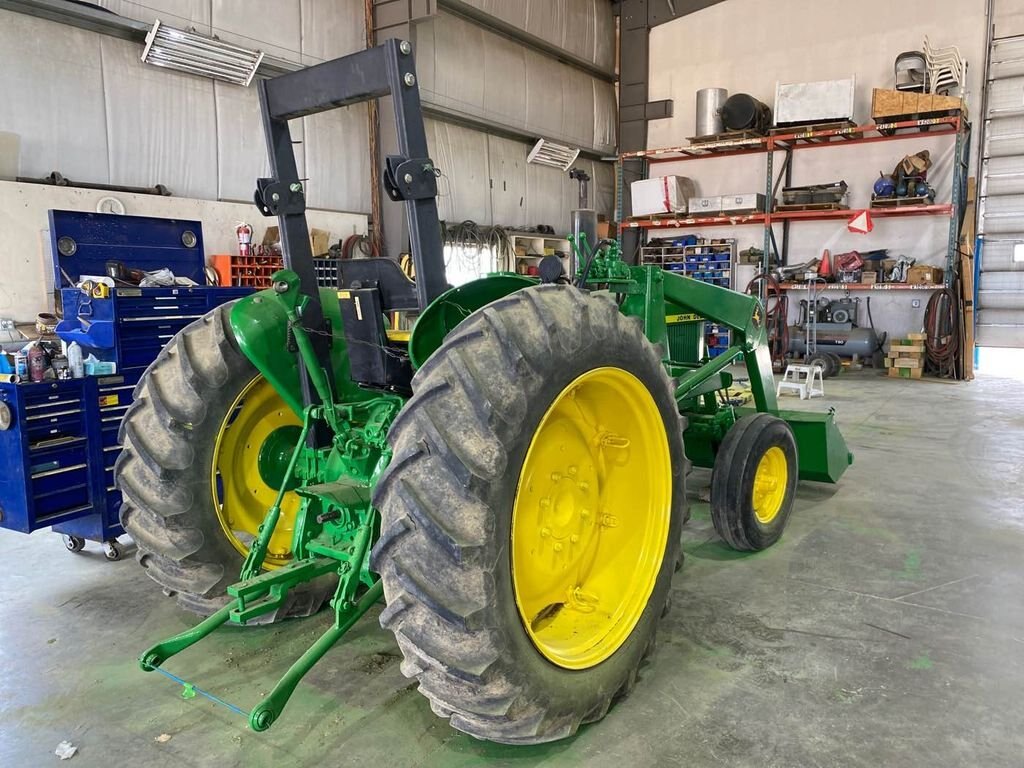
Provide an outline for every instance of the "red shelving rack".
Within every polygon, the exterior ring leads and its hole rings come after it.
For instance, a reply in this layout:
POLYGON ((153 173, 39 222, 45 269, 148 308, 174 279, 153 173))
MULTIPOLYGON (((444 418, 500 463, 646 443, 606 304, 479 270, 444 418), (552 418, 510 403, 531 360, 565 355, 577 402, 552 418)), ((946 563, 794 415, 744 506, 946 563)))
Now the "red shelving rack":
MULTIPOLYGON (((778 152, 790 153, 797 150, 853 145, 872 142, 895 141, 918 137, 924 134, 949 134, 956 138, 955 165, 951 202, 868 209, 872 218, 899 218, 919 216, 935 216, 949 219, 946 278, 949 284, 954 269, 959 213, 963 206, 967 165, 966 158, 970 125, 961 113, 918 119, 909 119, 866 125, 777 132, 769 136, 734 138, 695 144, 659 148, 622 153, 619 160, 644 160, 649 168, 653 164, 750 155, 764 155, 766 159, 765 197, 770 207, 774 205, 775 180, 773 171, 774 155, 778 152)), ((764 250, 767 258, 772 246, 772 224, 784 224, 783 244, 791 222, 851 219, 865 209, 840 210, 776 211, 725 216, 703 217, 672 216, 639 218, 624 221, 623 226, 638 229, 686 229, 722 226, 762 226, 764 230, 764 250)), ((792 165, 790 161, 786 166, 787 183, 792 165)), ((787 251, 784 243, 782 253, 787 251)))

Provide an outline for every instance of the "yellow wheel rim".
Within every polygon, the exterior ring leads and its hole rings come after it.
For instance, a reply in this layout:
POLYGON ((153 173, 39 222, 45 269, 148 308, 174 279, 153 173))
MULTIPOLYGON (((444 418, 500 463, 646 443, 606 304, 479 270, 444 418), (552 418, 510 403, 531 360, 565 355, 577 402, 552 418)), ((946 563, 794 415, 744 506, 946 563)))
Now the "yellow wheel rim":
MULTIPOLYGON (((220 427, 215 445, 211 473, 211 484, 214 505, 221 527, 229 541, 243 556, 248 554, 249 548, 266 513, 275 500, 277 490, 266 483, 261 476, 259 461, 260 452, 269 437, 282 427, 301 426, 301 422, 267 381, 261 375, 248 384, 237 397, 220 427)), ((280 518, 269 544, 265 568, 277 568, 290 562, 292 536, 300 499, 293 491, 285 494, 280 518)))
POLYGON ((754 480, 752 495, 752 503, 755 516, 760 523, 767 524, 773 521, 782 509, 788 484, 788 465, 784 451, 779 446, 773 446, 766 451, 759 461, 754 480))
POLYGON ((592 370, 575 379, 553 400, 531 440, 519 479, 511 521, 511 566, 515 599, 525 630, 540 653, 556 665, 570 669, 587 669, 609 658, 628 639, 648 603, 662 564, 670 523, 672 493, 671 462, 665 426, 653 397, 641 381, 623 369, 607 367, 592 370))

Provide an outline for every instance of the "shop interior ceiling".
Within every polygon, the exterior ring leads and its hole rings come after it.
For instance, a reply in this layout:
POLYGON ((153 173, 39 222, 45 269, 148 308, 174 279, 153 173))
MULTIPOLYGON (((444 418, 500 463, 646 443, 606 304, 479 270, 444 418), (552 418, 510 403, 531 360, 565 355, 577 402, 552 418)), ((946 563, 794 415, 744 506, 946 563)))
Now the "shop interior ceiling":
MULTIPOLYGON (((253 178, 268 172, 255 90, 143 66, 138 43, 0 9, 0 39, 11 63, 0 72, 0 87, 13 103, 35 105, 7 115, 1 128, 21 135, 21 176, 44 176, 56 169, 68 178, 137 186, 163 183, 179 196, 233 200, 250 200, 253 178), (60 114, 76 116, 74 122, 51 119, 60 114)), ((614 151, 615 102, 613 85, 527 48, 459 17, 443 14, 417 25, 418 66, 425 103, 437 112, 470 117, 580 146, 594 157, 614 151)), ((309 0, 262 4, 259 15, 243 0, 103 0, 104 8, 140 22, 164 21, 265 50, 274 59, 301 65, 341 56, 364 46, 362 0, 325 3, 309 0)), ((449 200, 441 200, 443 216, 509 224, 545 223, 538 214, 571 207, 575 185, 556 170, 526 168, 524 144, 431 119, 432 153, 448 159, 449 200)), ((311 206, 335 210, 369 211, 368 148, 365 107, 361 105, 302 120, 292 131, 304 143, 297 155, 311 206)), ((459 0, 609 70, 614 67, 614 22, 610 5, 589 0, 497 2, 459 0)), ((587 160, 595 203, 610 214, 614 186, 612 166, 587 160)))

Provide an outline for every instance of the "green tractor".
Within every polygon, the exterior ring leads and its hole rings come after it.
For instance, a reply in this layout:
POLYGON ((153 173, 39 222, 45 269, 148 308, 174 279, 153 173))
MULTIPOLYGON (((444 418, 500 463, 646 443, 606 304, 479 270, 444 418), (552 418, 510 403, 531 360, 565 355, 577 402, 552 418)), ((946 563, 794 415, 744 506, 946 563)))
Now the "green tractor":
POLYGON ((791 511, 797 478, 835 483, 852 459, 830 414, 778 411, 761 305, 755 298, 648 267, 626 265, 614 247, 590 253, 575 282, 498 274, 452 289, 446 283, 436 200, 436 169, 429 159, 410 45, 396 41, 259 84, 273 178, 259 180, 256 201, 263 214, 279 218, 285 266, 267 290, 215 310, 174 337, 140 382, 120 430, 124 449, 115 471, 124 499, 121 516, 149 576, 185 608, 206 617, 196 627, 146 649, 139 664, 183 683, 162 665, 224 624, 251 625, 312 614, 329 604, 335 621, 251 712, 232 706, 259 732, 275 723, 300 680, 363 614, 383 598, 380 623, 395 634, 405 676, 416 678, 432 709, 462 732, 497 742, 528 745, 563 738, 605 715, 614 699, 630 690, 666 607, 687 513, 685 478, 690 463, 712 468, 711 509, 715 529, 731 547, 760 551, 779 539, 791 511), (369 259, 343 263, 343 291, 317 287, 288 120, 387 95, 394 99, 400 154, 387 159, 384 182, 390 197, 405 204, 417 280, 411 283, 391 260, 369 259), (666 318, 687 311, 733 329, 733 347, 712 361, 673 361, 666 342, 666 318), (747 413, 722 404, 717 395, 732 383, 728 366, 740 360, 748 370, 755 407, 747 413), (411 335, 391 328, 394 313, 417 313, 411 335))

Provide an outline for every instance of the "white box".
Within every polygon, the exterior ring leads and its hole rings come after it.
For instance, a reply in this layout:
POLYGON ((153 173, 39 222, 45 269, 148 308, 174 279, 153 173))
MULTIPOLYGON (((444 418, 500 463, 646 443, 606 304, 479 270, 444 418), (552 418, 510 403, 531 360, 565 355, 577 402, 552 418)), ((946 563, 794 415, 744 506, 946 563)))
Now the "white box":
POLYGON ((688 201, 688 211, 690 216, 719 216, 722 211, 722 196, 715 196, 713 197, 691 197, 688 201))
POLYGON ((782 84, 777 82, 774 114, 776 126, 782 126, 792 124, 834 122, 853 119, 853 114, 856 84, 854 76, 848 79, 840 80, 782 84))
POLYGON ((633 217, 687 212, 687 200, 694 188, 693 182, 689 178, 672 175, 631 182, 632 213, 633 217))
POLYGON ((761 193, 740 193, 742 194, 726 195, 722 196, 721 209, 723 213, 755 211, 761 212, 765 212, 765 196, 761 193))

